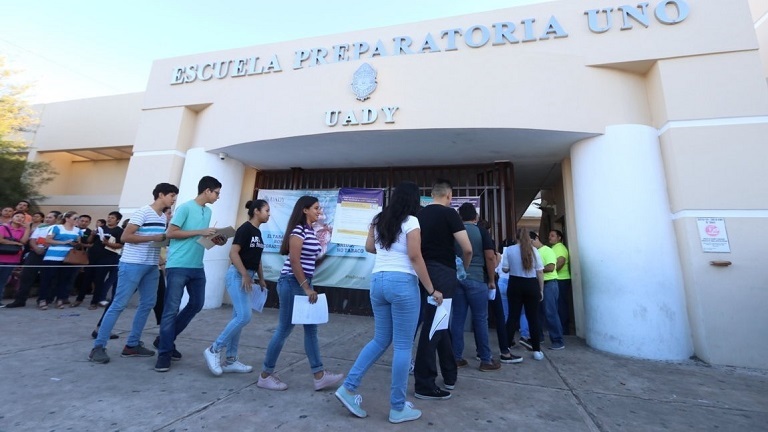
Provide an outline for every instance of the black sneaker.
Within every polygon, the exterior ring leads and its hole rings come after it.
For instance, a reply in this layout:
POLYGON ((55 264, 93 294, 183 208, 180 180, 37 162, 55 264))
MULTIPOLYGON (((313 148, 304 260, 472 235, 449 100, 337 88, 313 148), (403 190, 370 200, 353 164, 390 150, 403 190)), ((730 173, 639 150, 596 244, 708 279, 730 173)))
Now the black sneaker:
POLYGON ((419 399, 428 400, 445 400, 451 398, 451 393, 437 387, 429 392, 415 392, 414 396, 419 399))
POLYGON ((2 307, 5 308, 14 308, 25 307, 25 303, 24 302, 20 302, 14 301, 2 307))
POLYGON ((506 354, 502 354, 500 357, 500 362, 506 364, 510 364, 519 363, 523 361, 523 358, 510 353, 506 354))
POLYGON ((166 372, 170 369, 171 363, 171 358, 169 355, 165 354, 166 355, 159 355, 154 370, 158 372, 166 372))
POLYGON ((126 345, 122 350, 121 357, 150 357, 155 355, 155 351, 145 348, 143 342, 139 342, 139 344, 135 346, 131 347, 126 345))
POLYGON ((532 345, 529 338, 520 338, 519 340, 519 344, 526 348, 528 351, 532 351, 533 349, 532 345))
MULTIPOLYGON (((182 359, 182 355, 179 351, 175 350, 175 345, 171 352, 171 360, 174 361, 179 361, 182 359)), ((153 346, 158 349, 159 349, 159 336, 157 336, 153 342, 153 346)))
POLYGON ((107 355, 104 347, 99 346, 93 348, 90 353, 88 357, 89 361, 97 363, 104 364, 108 363, 110 360, 109 356, 107 355))
MULTIPOLYGON (((92 331, 91 336, 94 340, 95 339, 98 337, 98 332, 94 330, 95 331, 92 331)), ((109 339, 118 339, 119 337, 117 334, 111 333, 109 339)))

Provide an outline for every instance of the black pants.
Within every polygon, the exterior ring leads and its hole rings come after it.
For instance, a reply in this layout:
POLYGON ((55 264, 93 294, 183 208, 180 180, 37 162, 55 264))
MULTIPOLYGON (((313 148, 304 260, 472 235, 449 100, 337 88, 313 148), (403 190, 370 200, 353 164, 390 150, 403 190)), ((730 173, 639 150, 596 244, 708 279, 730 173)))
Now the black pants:
POLYGON ((508 352, 509 345, 509 338, 507 332, 506 322, 504 318, 504 312, 500 290, 497 285, 495 299, 489 302, 488 311, 489 309, 489 317, 493 316, 495 325, 500 353, 505 354, 508 352))
POLYGON ((163 270, 159 270, 159 277, 156 303, 153 309, 156 320, 158 327, 161 323, 161 320, 163 312, 165 292, 165 273, 163 270))
MULTIPOLYGON (((41 271, 41 267, 24 267, 21 272, 19 278, 19 288, 15 297, 15 303, 19 303, 24 304, 28 298, 31 288, 41 271)), ((40 255, 33 251, 30 251, 22 265, 37 266, 42 265, 44 255, 40 255)))
POLYGON ((523 278, 510 275, 507 293, 509 309, 509 315, 507 323, 507 329, 510 345, 519 326, 521 311, 523 306, 525 307, 526 317, 528 321, 532 346, 534 351, 540 351, 541 333, 541 326, 539 316, 539 306, 542 298, 537 278, 523 278))
MULTIPOLYGON (((415 362, 414 374, 415 382, 415 392, 428 394, 434 391, 437 387, 435 380, 437 376, 436 354, 439 360, 440 369, 444 382, 451 384, 457 381, 457 368, 452 348, 451 337, 449 330, 438 330, 430 340, 429 335, 430 331, 437 307, 426 303, 426 291, 421 288, 422 302, 422 311, 424 315, 423 323, 419 338, 415 362)), ((458 284, 455 269, 435 262, 427 262, 426 265, 428 273, 434 287, 442 292, 444 299, 452 298, 458 284)))

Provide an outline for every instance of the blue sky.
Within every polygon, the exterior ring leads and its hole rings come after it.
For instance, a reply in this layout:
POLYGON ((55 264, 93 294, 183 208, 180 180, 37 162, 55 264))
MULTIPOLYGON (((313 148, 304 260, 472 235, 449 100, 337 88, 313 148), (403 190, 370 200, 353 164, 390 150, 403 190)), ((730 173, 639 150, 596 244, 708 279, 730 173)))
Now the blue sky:
POLYGON ((9 66, 18 71, 17 78, 33 86, 26 96, 31 104, 144 91, 153 60, 197 53, 284 41, 467 14, 543 2, 552 0, 391 0, 376 2, 356 2, 332 0, 234 1, 214 1, 188 0, 177 2, 158 0, 135 0, 128 2, 117 2, 106 0, 40 0, 4 2, 0 19, 0 55, 6 56, 9 66))

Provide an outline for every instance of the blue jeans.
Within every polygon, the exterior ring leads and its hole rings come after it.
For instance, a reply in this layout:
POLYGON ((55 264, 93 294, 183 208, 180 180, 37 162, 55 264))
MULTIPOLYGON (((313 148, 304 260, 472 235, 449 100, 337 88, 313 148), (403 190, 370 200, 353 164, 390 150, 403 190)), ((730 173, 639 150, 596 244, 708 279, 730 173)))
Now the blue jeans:
MULTIPOLYGON (((279 302, 279 314, 278 325, 268 345, 263 366, 263 372, 270 374, 274 372, 277 360, 285 342, 293 329, 292 318, 293 304, 295 295, 307 296, 293 273, 279 276, 277 287, 279 302)), ((304 348, 313 374, 324 370, 320 355, 316 324, 304 324, 304 348)), ((311 286, 311 278, 307 278, 310 284, 311 286)))
MULTIPOLYGON (((160 334, 159 355, 169 355, 174 348, 175 339, 182 332, 204 305, 206 277, 203 268, 166 268, 166 289, 163 313, 161 321, 160 334), (179 310, 185 286, 189 295, 189 301, 183 310, 179 310)), ((122 274, 118 275, 118 284, 121 283, 122 274)), ((157 280, 153 288, 156 292, 158 287, 157 280)))
POLYGON ((149 265, 120 262, 118 269, 119 281, 114 298, 103 318, 94 346, 106 347, 109 338, 118 318, 126 307, 129 300, 138 289, 139 295, 139 304, 136 311, 130 333, 126 342, 126 346, 135 346, 139 344, 141 335, 150 312, 155 304, 158 279, 157 265, 149 265))
POLYGON ((355 394, 364 376, 394 340, 394 350, 392 354, 392 384, 390 388, 389 403, 393 410, 402 411, 405 406, 405 390, 408 385, 408 371, 411 361, 411 349, 413 345, 413 337, 419 318, 420 303, 418 278, 414 275, 401 272, 379 272, 371 275, 371 304, 373 308, 374 331, 372 340, 363 348, 344 382, 344 388, 355 394))
POLYGON ((562 329, 558 312, 558 305, 559 289, 557 280, 544 281, 544 296, 540 306, 540 316, 542 320, 542 328, 546 327, 549 333, 550 340, 553 346, 563 345, 562 329))
MULTIPOLYGON (((226 346, 227 357, 232 358, 238 358, 238 349, 241 331, 250 321, 252 316, 252 310, 251 293, 245 291, 242 286, 242 276, 234 265, 231 264, 226 274, 225 285, 233 305, 233 315, 231 320, 213 344, 213 349, 217 351, 226 346)), ((248 270, 251 283, 254 278, 255 271, 248 270)))
POLYGON ((525 308, 523 307, 521 311, 520 320, 519 325, 520 323, 520 337, 528 339, 530 338, 530 333, 528 321, 525 312, 525 308))
POLYGON ((491 363, 491 354, 488 335, 488 287, 485 283, 467 278, 459 281, 459 287, 455 292, 453 298, 450 327, 450 331, 454 356, 457 361, 462 359, 464 347, 464 328, 468 307, 471 311, 474 337, 477 350, 482 362, 491 363))
POLYGON ((391 409, 401 411, 405 406, 409 367, 413 342, 413 335, 416 329, 420 310, 420 296, 417 276, 402 272, 378 272, 371 275, 371 284, 370 297, 374 315, 374 337, 361 351, 344 382, 345 388, 355 394, 364 376, 373 364, 377 361, 394 340, 390 399, 391 409))

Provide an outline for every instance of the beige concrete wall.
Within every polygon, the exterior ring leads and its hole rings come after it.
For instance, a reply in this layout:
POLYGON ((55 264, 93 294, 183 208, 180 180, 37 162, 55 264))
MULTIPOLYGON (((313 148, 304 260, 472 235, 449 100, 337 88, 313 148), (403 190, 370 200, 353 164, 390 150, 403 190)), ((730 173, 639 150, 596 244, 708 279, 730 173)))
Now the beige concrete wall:
POLYGON ((46 104, 41 109, 40 126, 34 136, 33 146, 39 151, 50 151, 68 149, 89 149, 93 148, 129 146, 133 144, 139 124, 139 117, 144 95, 143 93, 128 94, 46 104))

